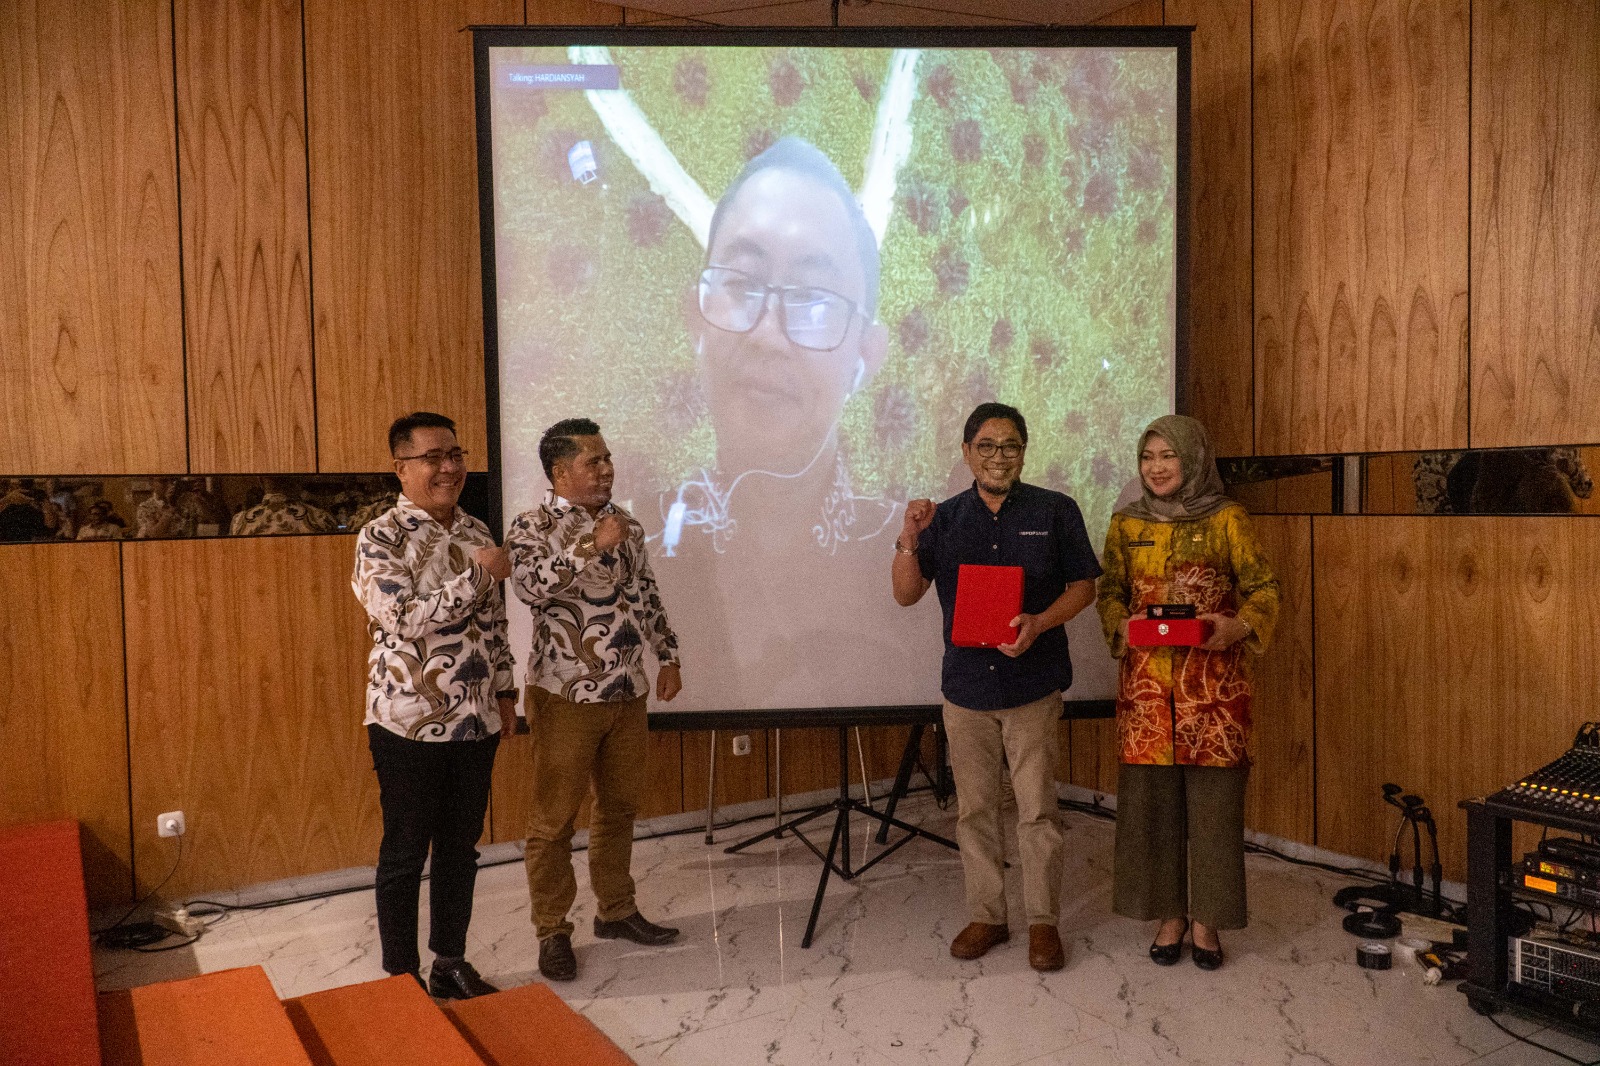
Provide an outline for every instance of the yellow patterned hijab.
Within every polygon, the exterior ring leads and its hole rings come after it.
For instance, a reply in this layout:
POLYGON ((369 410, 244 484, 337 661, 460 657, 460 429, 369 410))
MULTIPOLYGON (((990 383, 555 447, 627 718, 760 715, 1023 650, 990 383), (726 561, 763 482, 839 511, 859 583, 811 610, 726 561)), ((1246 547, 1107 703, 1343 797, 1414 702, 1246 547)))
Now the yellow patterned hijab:
POLYGON ((1118 513, 1150 521, 1167 522, 1200 519, 1216 513, 1229 503, 1206 430, 1198 420, 1183 415, 1171 415, 1156 418, 1141 435, 1136 453, 1136 463, 1151 436, 1158 436, 1166 440, 1179 455, 1184 480, 1177 492, 1166 498, 1156 497, 1141 480, 1142 495, 1118 513))

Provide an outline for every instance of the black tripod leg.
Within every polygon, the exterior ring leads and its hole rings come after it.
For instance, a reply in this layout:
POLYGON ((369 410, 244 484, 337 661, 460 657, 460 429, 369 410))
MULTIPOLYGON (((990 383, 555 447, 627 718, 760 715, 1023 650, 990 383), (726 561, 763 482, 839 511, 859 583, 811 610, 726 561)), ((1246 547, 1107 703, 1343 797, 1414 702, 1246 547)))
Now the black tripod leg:
MULTIPOLYGON (((893 819, 899 800, 907 792, 916 763, 921 741, 926 724, 920 722, 913 725, 901 758, 895 781, 888 798, 885 810, 886 817, 893 819)), ((885 821, 880 827, 876 836, 877 843, 882 844, 887 842, 889 823, 885 821)))
POLYGON ((845 833, 848 815, 842 808, 837 815, 827 855, 820 876, 816 893, 803 939, 801 944, 802 948, 810 948, 830 874, 833 868, 835 856, 841 836, 845 833))

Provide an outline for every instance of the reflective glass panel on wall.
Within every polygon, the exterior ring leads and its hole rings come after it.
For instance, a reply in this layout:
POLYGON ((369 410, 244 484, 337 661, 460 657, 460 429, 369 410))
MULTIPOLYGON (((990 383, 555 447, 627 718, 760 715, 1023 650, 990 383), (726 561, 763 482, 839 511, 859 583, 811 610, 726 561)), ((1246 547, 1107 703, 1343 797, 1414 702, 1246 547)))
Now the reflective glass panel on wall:
POLYGON ((1363 514, 1600 514, 1600 499, 1594 495, 1593 474, 1600 469, 1600 445, 1401 453, 1366 456, 1364 460, 1363 514))
MULTIPOLYGON (((400 484, 393 474, 261 475, 113 477, 0 478, 0 543, 351 533, 395 504, 400 484)), ((460 506, 481 519, 487 516, 487 474, 469 474, 460 506)))

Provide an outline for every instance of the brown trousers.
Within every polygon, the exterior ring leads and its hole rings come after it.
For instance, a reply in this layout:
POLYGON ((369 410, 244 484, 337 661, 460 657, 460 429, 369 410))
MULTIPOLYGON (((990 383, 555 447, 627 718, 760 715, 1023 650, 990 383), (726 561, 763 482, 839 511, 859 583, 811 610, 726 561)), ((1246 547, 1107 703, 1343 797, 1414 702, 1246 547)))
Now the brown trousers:
POLYGON ((570 849, 578 810, 593 784, 594 803, 589 831, 588 864, 600 920, 616 921, 636 912, 635 885, 630 872, 634 825, 647 756, 646 697, 611 703, 574 703, 543 690, 532 690, 529 711, 534 744, 533 799, 527 830, 525 862, 533 919, 539 939, 559 933, 572 934, 574 927, 567 917, 577 893, 570 849))

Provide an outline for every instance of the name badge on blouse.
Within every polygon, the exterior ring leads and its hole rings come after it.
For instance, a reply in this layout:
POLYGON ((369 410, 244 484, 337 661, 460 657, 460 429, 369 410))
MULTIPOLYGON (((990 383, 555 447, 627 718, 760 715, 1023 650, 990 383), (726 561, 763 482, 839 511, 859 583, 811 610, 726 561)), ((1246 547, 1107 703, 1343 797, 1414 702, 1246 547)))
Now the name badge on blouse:
POLYGON ((1155 546, 1155 542, 1152 540, 1140 540, 1136 541, 1130 541, 1128 544, 1129 547, 1151 547, 1155 546))

